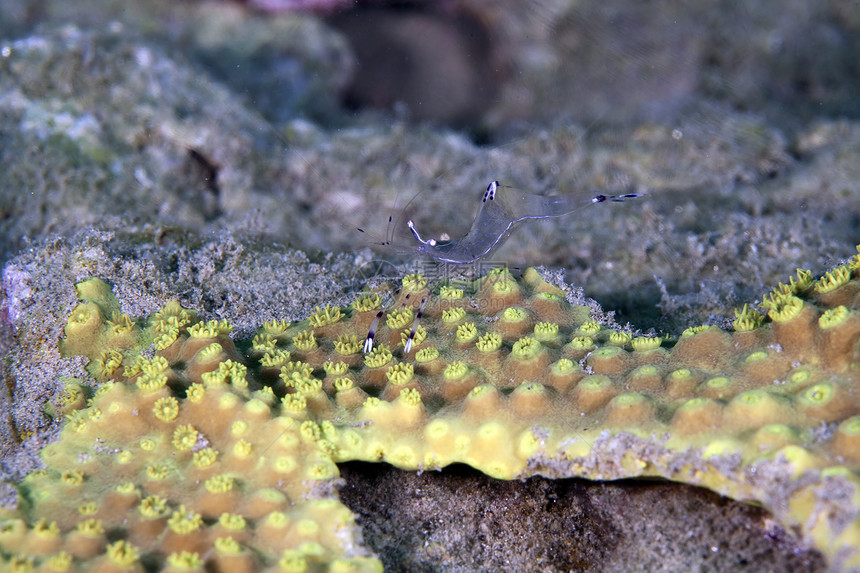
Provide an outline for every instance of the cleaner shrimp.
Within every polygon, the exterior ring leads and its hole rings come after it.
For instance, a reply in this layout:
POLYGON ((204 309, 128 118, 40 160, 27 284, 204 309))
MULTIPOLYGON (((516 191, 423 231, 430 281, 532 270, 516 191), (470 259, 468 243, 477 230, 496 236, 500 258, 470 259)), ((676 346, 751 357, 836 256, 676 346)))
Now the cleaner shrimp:
MULTIPOLYGON (((595 194, 584 191, 567 197, 551 197, 511 190, 494 180, 490 182, 482 197, 477 214, 468 232, 459 239, 423 239, 411 219, 407 223, 408 229, 418 244, 413 247, 416 254, 444 264, 465 265, 476 263, 492 255, 522 223, 533 220, 565 216, 590 205, 607 202, 623 202, 627 200, 642 197, 644 193, 627 193, 615 195, 595 194)), ((403 352, 409 353, 427 301, 428 296, 424 296, 415 315, 403 352)), ((371 323, 363 348, 365 354, 372 350, 377 327, 385 311, 381 308, 371 323)), ((387 245, 388 241, 379 244, 387 245)))

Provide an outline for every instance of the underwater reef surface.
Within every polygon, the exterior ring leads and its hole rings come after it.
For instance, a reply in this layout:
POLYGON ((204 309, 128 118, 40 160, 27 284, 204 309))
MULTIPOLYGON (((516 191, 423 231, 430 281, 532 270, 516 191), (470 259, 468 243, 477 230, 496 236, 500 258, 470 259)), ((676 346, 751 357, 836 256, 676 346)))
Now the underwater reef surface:
MULTIPOLYGON (((833 56, 826 67, 809 65, 804 78, 790 60, 808 58, 825 38, 835 54, 848 54, 855 20, 847 10, 829 16, 826 7, 808 13, 816 34, 786 34, 794 25, 788 17, 773 32, 756 17, 747 22, 755 30, 809 42, 774 59, 755 58, 764 35, 748 34, 750 45, 725 47, 716 55, 703 48, 707 38, 682 39, 691 64, 674 70, 667 100, 681 93, 689 114, 623 117, 624 100, 636 91, 619 87, 614 98, 605 97, 599 72, 600 44, 590 42, 595 54, 577 60, 585 69, 559 70, 553 50, 572 49, 584 23, 608 16, 598 13, 543 13, 563 24, 558 43, 539 46, 544 51, 518 51, 515 38, 538 37, 513 28, 515 10, 494 23, 506 29, 514 59, 531 53, 532 99, 504 98, 488 115, 515 117, 523 100, 550 116, 583 114, 580 124, 555 119, 521 129, 492 146, 478 145, 457 131, 368 115, 351 122, 338 108, 337 95, 355 71, 355 55, 343 36, 317 18, 303 14, 260 17, 228 3, 196 3, 178 12, 161 3, 139 3, 128 13, 124 3, 96 2, 72 18, 62 3, 41 3, 44 18, 37 29, 26 23, 37 12, 14 0, 0 26, 0 144, 3 282, 2 348, 3 476, 15 482, 44 463, 38 452, 56 440, 64 419, 59 413, 62 392, 73 379, 89 392, 99 384, 87 359, 59 354, 59 341, 79 299, 73 285, 93 276, 109 282, 123 314, 140 321, 175 299, 207 320, 228 320, 235 340, 246 340, 267 320, 305 320, 319 304, 348 305, 370 275, 403 275, 390 249, 372 253, 355 226, 385 234, 388 213, 401 223, 407 215, 432 234, 467 229, 482 190, 491 178, 530 191, 564 194, 587 187, 647 191, 642 201, 521 228, 497 258, 519 268, 540 263, 566 270, 567 280, 644 332, 654 327, 669 338, 702 323, 729 326, 734 309, 755 301, 801 266, 818 276, 852 255, 858 236, 858 125, 852 113, 835 114, 851 85, 837 81, 854 60, 833 56), (717 95, 729 68, 743 101, 822 101, 821 116, 743 113, 717 95), (704 72, 694 64, 705 60, 718 63, 704 72), (761 85, 780 86, 780 90, 757 92, 761 85), (791 91, 805 85, 810 94, 791 91)), ((737 531, 751 530, 749 551, 734 558, 743 537, 724 536, 700 547, 624 532, 622 518, 603 523, 607 545, 588 546, 581 564, 659 562, 671 551, 681 563, 769 563, 776 551, 785 569, 826 567, 822 554, 799 549, 795 538, 767 515, 663 484, 688 504, 686 518, 670 507, 654 521, 708 521, 716 530, 743 513, 737 531), (650 562, 618 553, 636 538, 650 562), (701 503, 711 508, 710 517, 690 518, 701 503)), ((387 563, 441 559, 441 548, 373 526, 372 508, 390 514, 384 494, 355 506, 342 496, 359 520, 366 542, 387 563)), ((456 491, 480 489, 473 474, 443 483, 464 504, 451 512, 482 512, 456 491)), ((342 472, 358 495, 379 487, 373 470, 342 472)), ((534 551, 506 550, 527 557, 536 568, 569 549, 534 544, 534 551)), ((527 507, 556 482, 529 482, 514 493, 527 507)), ((391 487, 439 475, 431 471, 411 478, 380 468, 391 487)), ((408 251, 410 238, 400 224, 394 242, 408 251)), ((507 82, 500 91, 522 95, 522 86, 507 82)), ((7 482, 3 497, 8 507, 17 496, 7 482)), ((447 570, 456 570, 458 554, 444 556, 447 570)), ((445 545, 458 537, 453 529, 441 528, 445 545)), ((592 303, 604 325, 620 328, 592 303)), ((639 495, 635 484, 625 483, 618 491, 639 495)), ((547 502, 536 523, 560 504, 547 502)), ((792 4, 786 15, 809 10, 792 4)), ((833 438, 827 425, 819 438, 833 438)))

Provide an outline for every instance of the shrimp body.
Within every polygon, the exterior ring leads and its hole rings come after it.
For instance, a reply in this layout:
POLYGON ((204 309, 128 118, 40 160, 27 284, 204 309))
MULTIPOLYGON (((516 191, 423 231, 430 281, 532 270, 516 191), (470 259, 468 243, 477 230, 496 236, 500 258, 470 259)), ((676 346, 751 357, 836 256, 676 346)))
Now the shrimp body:
POLYGON ((518 191, 500 191, 499 181, 492 181, 483 195, 479 210, 467 234, 461 238, 448 240, 423 239, 415 227, 413 221, 408 221, 408 227, 419 244, 415 251, 440 262, 455 264, 468 264, 477 262, 489 256, 502 245, 520 224, 529 220, 564 216, 586 206, 607 201, 620 202, 625 200, 642 196, 642 194, 634 193, 618 195, 595 195, 568 197, 549 197, 518 191))

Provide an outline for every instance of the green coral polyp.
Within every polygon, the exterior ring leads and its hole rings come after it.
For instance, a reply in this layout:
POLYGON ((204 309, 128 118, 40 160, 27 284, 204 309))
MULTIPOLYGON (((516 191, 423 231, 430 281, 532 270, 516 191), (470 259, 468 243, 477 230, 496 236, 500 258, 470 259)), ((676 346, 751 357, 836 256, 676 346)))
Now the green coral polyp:
POLYGON ((774 299, 768 312, 768 317, 775 322, 788 322, 799 316, 804 306, 804 302, 798 297, 790 295, 774 299))
POLYGON ((394 385, 404 385, 411 381, 414 375, 414 367, 410 364, 401 362, 389 367, 386 373, 386 376, 389 382, 394 385))
POLYGON ((534 328, 534 337, 540 341, 554 339, 558 334, 559 325, 554 323, 546 322, 538 322, 534 328))
POLYGON ((442 321, 447 324, 454 324, 462 320, 466 316, 466 312, 463 308, 456 307, 442 311, 442 321))
POLYGON ((426 288, 427 284, 427 279, 418 273, 406 274, 401 281, 401 285, 404 292, 417 292, 426 288))
POLYGON ((348 371, 349 367, 348 363, 340 361, 336 363, 330 360, 323 363, 323 369, 328 376, 341 376, 348 371))
POLYGON ((493 352, 501 348, 503 341, 502 337, 497 333, 487 333, 477 338, 476 346, 479 351, 483 353, 488 353, 493 352))
POLYGON ((198 513, 186 509, 185 505, 180 505, 178 509, 173 512, 167 523, 168 527, 175 533, 182 535, 186 535, 198 530, 203 523, 202 516, 198 513))
POLYGON ((750 332, 760 327, 764 322, 764 318, 760 312, 746 304, 739 310, 735 309, 735 319, 732 323, 732 328, 734 328, 736 332, 750 332))
POLYGON ((513 344, 511 356, 521 360, 527 360, 535 357, 540 353, 542 346, 535 338, 529 337, 522 337, 513 344))
POLYGON ((505 322, 516 323, 522 322, 526 320, 528 316, 526 310, 520 307, 509 307, 503 311, 502 318, 505 322))
POLYGON ((293 344, 298 350, 305 351, 310 351, 317 347, 316 339, 313 330, 305 330, 298 333, 293 339, 293 344))
POLYGON ((354 310, 358 312, 368 312, 376 310, 380 308, 382 304, 382 297, 377 293, 372 293, 370 294, 364 294, 354 301, 353 301, 351 305, 354 310))
POLYGON ((450 381, 458 380, 464 378, 468 374, 469 370, 465 363, 459 361, 455 361, 448 365, 444 370, 443 375, 445 380, 450 381))
POLYGON ((834 308, 829 309, 822 314, 819 318, 819 327, 823 330, 828 330, 839 326, 847 321, 851 314, 847 307, 841 305, 834 308))
POLYGON ((632 339, 631 345, 634 351, 643 352, 657 349, 662 345, 662 338, 658 337, 636 337, 632 339))
MULTIPOLYGON (((577 350, 587 350, 593 348, 595 344, 594 340, 589 336, 575 336, 569 344, 570 348, 577 350)), ((608 350, 607 348, 602 350, 608 350)))
POLYGON ((377 344, 369 353, 365 355, 364 360, 365 366, 369 368, 380 368, 386 365, 392 360, 393 356, 389 348, 382 344, 377 344))
MULTIPOLYGON (((421 345, 427 337, 427 330, 420 324, 416 329, 412 341, 412 348, 415 348, 421 345)), ((399 345, 404 348, 411 333, 411 328, 407 328, 401 332, 401 339, 399 345)))
POLYGON ((401 329, 411 324, 414 318, 414 310, 410 307, 403 307, 390 312, 389 311, 386 321, 388 327, 393 330, 401 329))
POLYGON ((455 337, 459 343, 467 343, 476 339, 478 335, 477 329, 474 323, 468 322, 458 326, 455 333, 455 337))
POLYGON ((851 277, 851 271, 847 266, 843 265, 836 268, 824 274, 815 284, 814 289, 817 294, 824 294, 832 292, 840 288, 848 283, 851 277))
POLYGON ((171 422, 178 416, 179 410, 179 404, 175 397, 165 397, 157 400, 153 406, 153 413, 156 418, 164 422, 171 422))
POLYGON ((420 364, 425 364, 431 362, 439 357, 439 352, 437 348, 433 347, 427 347, 416 352, 415 357, 415 361, 420 364))
POLYGON ((561 376, 568 374, 576 370, 576 364, 571 360, 564 358, 559 360, 551 365, 551 370, 553 374, 561 376))
POLYGON ((612 331, 609 336, 609 343, 613 345, 621 347, 631 342, 633 338, 632 334, 626 332, 612 331))
POLYGON ((441 299, 446 300, 459 300, 463 299, 464 295, 464 291, 461 289, 445 285, 440 288, 439 295, 441 299))
POLYGON ((358 340, 357 335, 341 335, 335 340, 334 345, 335 350, 339 355, 347 356, 357 354, 361 349, 361 344, 358 340))
POLYGON ((317 328, 337 323, 342 316, 340 307, 329 305, 315 307, 314 311, 309 318, 310 325, 317 328))

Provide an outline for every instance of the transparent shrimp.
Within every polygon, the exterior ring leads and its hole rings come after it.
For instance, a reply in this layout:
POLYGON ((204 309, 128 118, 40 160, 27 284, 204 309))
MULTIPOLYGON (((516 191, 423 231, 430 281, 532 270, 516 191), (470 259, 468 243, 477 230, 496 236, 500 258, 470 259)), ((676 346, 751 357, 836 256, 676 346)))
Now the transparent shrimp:
MULTIPOLYGON (((492 181, 484 192, 478 212, 468 233, 460 239, 423 239, 411 219, 407 224, 418 245, 415 250, 418 254, 429 257, 438 262, 459 265, 475 263, 489 256, 500 247, 521 223, 531 220, 565 216, 586 206, 606 202, 619 202, 644 196, 640 193, 630 193, 615 195, 581 193, 573 197, 549 197, 517 191, 499 191, 502 187, 498 181, 492 181)), ((426 295, 421 301, 405 345, 405 353, 409 352, 427 301, 426 295)), ((372 350, 376 330, 383 313, 381 309, 372 322, 363 349, 366 354, 372 350)))
POLYGON ((418 253, 440 262, 455 264, 469 264, 477 262, 489 256, 501 246, 521 223, 531 220, 564 216, 589 205, 606 202, 621 202, 629 199, 641 197, 641 193, 630 193, 618 195, 590 194, 584 198, 582 193, 572 197, 548 197, 519 191, 507 190, 502 191, 498 181, 492 181, 483 195, 478 213, 466 235, 459 239, 442 240, 422 238, 411 220, 406 224, 419 244, 415 249, 418 253))

